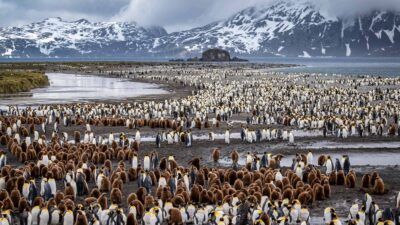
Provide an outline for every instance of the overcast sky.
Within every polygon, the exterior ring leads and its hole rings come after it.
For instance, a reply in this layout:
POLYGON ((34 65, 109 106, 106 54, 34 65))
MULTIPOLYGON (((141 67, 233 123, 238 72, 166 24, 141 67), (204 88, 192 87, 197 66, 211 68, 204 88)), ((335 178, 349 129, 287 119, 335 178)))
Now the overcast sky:
MULTIPOLYGON (((169 32, 182 30, 191 28, 226 18, 247 7, 255 5, 258 6, 271 4, 272 1, 283 1, 281 0, 0 0, 0 26, 10 26, 21 25, 42 20, 49 17, 60 17, 66 20, 76 20, 84 18, 93 21, 135 21, 144 26, 155 25, 163 26, 169 32)), ((400 0, 305 0, 312 1, 318 7, 334 16, 352 16, 376 8, 400 10, 400 0)))

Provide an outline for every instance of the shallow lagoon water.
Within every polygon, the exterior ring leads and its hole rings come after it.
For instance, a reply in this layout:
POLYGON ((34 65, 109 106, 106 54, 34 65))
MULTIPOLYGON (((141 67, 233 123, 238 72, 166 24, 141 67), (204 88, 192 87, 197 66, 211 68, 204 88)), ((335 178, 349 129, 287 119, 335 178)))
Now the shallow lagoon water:
POLYGON ((320 73, 329 75, 333 74, 350 75, 359 75, 382 76, 395 77, 400 75, 400 58, 396 57, 324 57, 301 58, 297 57, 263 57, 259 58, 255 57, 256 58, 251 58, 251 62, 266 63, 279 63, 286 64, 284 63, 304 65, 300 67, 283 68, 273 69, 284 73, 320 73))
MULTIPOLYGON (((382 76, 400 76, 400 57, 313 57, 309 58, 297 57, 255 57, 242 55, 238 57, 248 59, 250 63, 272 63, 291 64, 304 65, 300 67, 272 69, 285 73, 319 73, 326 74, 359 75, 382 76)), ((139 62, 165 62, 174 57, 102 57, 96 58, 90 57, 74 58, 74 61, 79 61, 83 62, 88 61, 116 61, 139 62)), ((46 61, 60 62, 71 61, 71 58, 16 58, 12 59, 0 59, 0 62, 35 62, 46 61)))
MULTIPOLYGON (((399 161, 400 154, 398 153, 382 152, 361 154, 357 153, 345 153, 341 154, 337 153, 326 153, 334 159, 334 163, 336 158, 341 159, 343 154, 348 155, 352 166, 398 166, 400 162, 399 161)), ((281 161, 281 166, 286 167, 291 167, 292 163, 292 159, 295 158, 295 155, 284 155, 281 161)), ((230 165, 232 162, 230 158, 223 158, 218 162, 224 165, 230 165)), ((246 154, 240 154, 239 165, 244 166, 246 161, 246 154)), ((320 153, 313 153, 314 159, 312 164, 317 164, 318 157, 322 154, 320 153)), ((258 157, 262 158, 262 154, 258 154, 258 157)))
POLYGON ((53 104, 77 102, 82 102, 100 99, 114 100, 122 100, 133 97, 158 94, 164 94, 169 93, 155 84, 134 82, 124 79, 113 78, 75 74, 51 73, 47 74, 50 84, 48 87, 35 89, 30 92, 33 96, 15 97, 6 98, 0 100, 0 106, 13 105, 25 105, 48 104, 53 104))
MULTIPOLYGON (((373 142, 353 143, 338 143, 332 142, 320 141, 310 144, 312 145, 297 146, 303 149, 310 149, 313 153, 313 150, 317 149, 321 149, 326 150, 326 153, 323 151, 314 152, 313 155, 314 160, 313 160, 312 164, 317 164, 318 156, 325 155, 329 155, 335 161, 336 158, 341 159, 344 154, 349 156, 350 162, 352 166, 399 166, 400 164, 399 157, 400 159, 400 152, 395 152, 387 151, 383 150, 374 152, 367 152, 363 153, 355 152, 348 153, 345 149, 351 149, 355 148, 362 149, 369 149, 373 148, 380 149, 389 148, 391 149, 400 147, 400 142, 377 143, 373 142), (331 149, 342 149, 342 151, 333 153, 328 150, 331 149)), ((296 149, 293 154, 284 155, 284 157, 281 161, 281 166, 288 167, 292 166, 292 160, 295 156, 296 149)), ((266 151, 268 152, 268 149, 277 149, 286 147, 288 143, 280 143, 268 147, 266 151)), ((245 165, 246 157, 247 153, 240 153, 239 165, 245 165)), ((229 157, 225 157, 219 161, 221 164, 230 165, 232 162, 229 157)), ((262 157, 262 153, 257 153, 257 155, 260 159, 262 157)))

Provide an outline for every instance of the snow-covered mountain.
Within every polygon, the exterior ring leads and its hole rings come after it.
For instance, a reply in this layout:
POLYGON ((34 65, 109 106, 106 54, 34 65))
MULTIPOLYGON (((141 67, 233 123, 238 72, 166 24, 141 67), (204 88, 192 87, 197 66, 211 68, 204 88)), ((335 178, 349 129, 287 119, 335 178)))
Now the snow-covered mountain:
POLYGON ((179 54, 186 54, 190 52, 197 52, 208 47, 220 47, 239 54, 266 55, 305 56, 391 56, 395 55, 400 56, 400 13, 386 12, 375 12, 350 19, 342 19, 325 14, 316 9, 315 6, 305 1, 298 0, 294 1, 281 1, 266 8, 254 7, 248 8, 238 13, 227 20, 210 24, 206 26, 182 32, 173 33, 158 40, 157 48, 152 50, 162 52, 166 50, 172 53, 179 54))
POLYGON ((71 22, 64 21, 60 18, 50 18, 43 21, 19 27, 0 28, 0 52, 3 57, 13 56, 24 57, 44 57, 48 56, 57 57, 72 57, 89 55, 106 56, 131 55, 134 54, 146 54, 151 47, 147 44, 156 37, 164 36, 168 33, 162 28, 158 27, 143 28, 134 23, 112 22, 106 22, 92 23, 84 19, 71 22))
POLYGON ((38 57, 115 56, 151 56, 158 55, 174 57, 193 56, 208 48, 219 47, 236 54, 264 56, 276 55, 299 56, 400 56, 400 12, 375 11, 355 18, 342 19, 323 12, 305 0, 284 0, 268 6, 247 8, 228 19, 189 30, 167 34, 165 30, 159 27, 145 28, 139 26, 135 23, 91 23, 85 20, 70 22, 63 21, 59 18, 48 19, 41 22, 19 27, 0 28, 0 54, 4 57, 38 57))

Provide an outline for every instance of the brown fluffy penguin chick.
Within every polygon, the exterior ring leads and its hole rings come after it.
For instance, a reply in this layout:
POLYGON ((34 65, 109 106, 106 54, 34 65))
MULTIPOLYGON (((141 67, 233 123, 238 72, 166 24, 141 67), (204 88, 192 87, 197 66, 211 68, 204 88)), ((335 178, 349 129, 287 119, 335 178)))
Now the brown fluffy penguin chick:
POLYGON ((75 208, 75 202, 72 200, 67 198, 65 199, 64 200, 66 208, 70 210, 74 210, 75 208))
POLYGON ((197 175, 196 180, 195 178, 195 183, 201 186, 204 186, 205 184, 205 176, 203 172, 199 172, 197 175))
POLYGON ((185 203, 184 197, 181 196, 181 195, 177 195, 175 196, 171 199, 171 203, 175 206, 173 207, 179 207, 180 205, 185 203))
POLYGON ((11 193, 10 195, 10 199, 12 200, 14 207, 19 208, 19 204, 21 197, 21 195, 18 189, 16 188, 14 188, 11 193))
POLYGON ((75 131, 74 134, 74 139, 76 144, 80 143, 81 137, 81 135, 79 131, 75 131))
POLYGON ((148 209, 146 208, 152 208, 154 205, 154 200, 152 196, 151 195, 147 195, 145 198, 145 201, 144 208, 148 209))
POLYGON ((323 166, 324 165, 326 160, 326 156, 324 155, 320 155, 322 156, 319 156, 318 160, 318 164, 319 166, 323 166))
POLYGON ((129 205, 133 202, 131 201, 137 200, 137 197, 135 193, 132 193, 128 195, 127 200, 127 205, 129 205))
POLYGON ((70 184, 71 183, 67 183, 65 187, 64 192, 66 196, 72 196, 72 198, 75 194, 74 190, 70 184))
POLYGON ((56 192, 55 196, 55 200, 58 205, 62 200, 63 200, 65 196, 63 192, 61 191, 57 191, 59 192, 56 192))
POLYGON ((264 212, 264 214, 263 212, 260 218, 264 223, 265 224, 271 224, 270 219, 267 213, 264 212))
POLYGON ((235 149, 231 154, 231 158, 233 163, 237 163, 239 159, 239 155, 237 151, 235 149))
POLYGON ((112 184, 112 189, 117 188, 121 190, 122 190, 123 186, 123 184, 122 180, 118 178, 119 179, 114 180, 112 184))
POLYGON ((345 185, 345 176, 343 171, 341 169, 339 172, 338 170, 337 176, 336 185, 345 185))
POLYGON ((213 148, 212 155, 213 162, 217 163, 220 157, 220 150, 217 148, 215 148, 214 150, 213 148))
POLYGON ((235 182, 237 178, 236 171, 232 170, 230 172, 229 170, 228 176, 226 178, 231 186, 232 185, 235 183, 235 182))
POLYGON ((177 168, 178 166, 177 162, 174 160, 170 160, 168 161, 169 163, 170 169, 173 170, 177 168))
POLYGON ((200 193, 200 200, 199 198, 200 203, 205 204, 209 202, 209 200, 207 192, 204 188, 200 193))
POLYGON ((246 173, 248 174, 245 174, 242 180, 243 181, 243 185, 246 187, 248 187, 252 182, 252 178, 250 173, 246 173))
POLYGON ((199 203, 200 197, 200 191, 198 185, 194 185, 191 189, 190 194, 190 199, 192 203, 199 203))
POLYGON ((89 195, 91 197, 93 197, 98 198, 101 194, 101 193, 98 188, 92 188, 92 190, 89 195))
POLYGON ((145 198, 145 197, 147 194, 147 192, 145 188, 143 187, 139 188, 136 192, 136 195, 139 201, 143 204, 144 204, 145 198))
POLYGON ((18 209, 20 213, 23 212, 23 211, 28 209, 29 205, 28 201, 23 197, 22 197, 19 202, 18 205, 18 209))
POLYGON ((315 200, 320 201, 324 200, 325 199, 324 188, 322 185, 318 184, 317 183, 314 187, 314 190, 315 200))
POLYGON ((362 178, 362 188, 368 189, 371 181, 370 182, 371 177, 370 174, 364 174, 362 178))
POLYGON ((292 200, 293 196, 293 190, 290 188, 286 188, 283 193, 283 197, 281 198, 286 199, 292 200))
POLYGON ((374 171, 371 176, 370 183, 371 181, 371 186, 373 186, 374 188, 376 179, 379 175, 376 171, 374 171))
POLYGON ((345 183, 347 188, 355 188, 355 181, 356 183, 355 175, 351 173, 347 174, 347 175, 345 179, 345 183))
POLYGON ((138 200, 133 200, 131 204, 129 205, 132 206, 133 204, 133 207, 134 205, 137 211, 137 216, 135 217, 139 218, 142 218, 144 215, 144 209, 145 211, 143 204, 138 200))
POLYGON ((243 189, 244 185, 242 180, 241 179, 237 179, 234 183, 234 185, 233 185, 236 190, 238 190, 238 191, 243 189))
POLYGON ((172 196, 171 197, 171 193, 168 187, 163 187, 162 191, 161 192, 161 200, 164 202, 168 201, 172 196))
POLYGON ((9 197, 3 200, 3 205, 2 210, 6 211, 7 210, 11 210, 11 211, 15 209, 14 205, 12 200, 9 197))
POLYGON ((135 181, 137 178, 137 171, 133 168, 129 168, 128 171, 128 175, 129 181, 135 181))
POLYGON ((0 139, 0 144, 4 146, 7 145, 7 140, 6 136, 2 135, 0 139))
POLYGON ((309 192, 305 191, 301 193, 300 193, 298 197, 299 202, 303 205, 306 205, 310 203, 312 199, 312 197, 309 192))
POLYGON ((328 181, 326 179, 323 186, 325 198, 328 198, 326 199, 330 198, 331 193, 331 189, 328 181))
POLYGON ((117 188, 113 188, 110 195, 110 201, 114 204, 121 204, 122 202, 122 194, 121 190, 117 188))
POLYGON ((303 205, 307 205, 308 203, 309 195, 307 191, 303 191, 305 192, 300 193, 297 199, 298 199, 301 204, 303 205))
POLYGON ((102 182, 101 180, 101 184, 100 191, 103 192, 109 192, 111 189, 111 183, 108 177, 103 177, 102 182))
POLYGON ((129 213, 127 217, 127 221, 126 225, 138 225, 137 220, 136 220, 134 215, 133 213, 129 213))
POLYGON ((167 169, 167 165, 168 163, 166 158, 164 156, 160 161, 159 167, 161 171, 163 171, 167 169))
POLYGON ((271 159, 269 162, 269 164, 268 168, 273 169, 277 169, 277 167, 278 165, 276 160, 275 159, 271 159))
POLYGON ((183 224, 182 216, 180 210, 176 208, 171 208, 169 212, 170 216, 168 223, 172 225, 172 224, 177 225, 183 224))
POLYGON ((74 225, 88 225, 88 223, 87 219, 85 215, 82 211, 78 210, 77 217, 76 215, 76 220, 74 225))
POLYGON ((336 185, 337 179, 337 175, 336 171, 333 171, 329 176, 329 184, 332 185, 336 185))
POLYGON ((8 193, 12 193, 11 192, 14 188, 18 188, 16 183, 17 179, 16 177, 11 177, 11 179, 10 177, 6 183, 6 189, 8 193))
POLYGON ((105 193, 103 193, 98 199, 97 201, 102 208, 103 209, 109 208, 108 207, 108 202, 107 197, 105 193))
POLYGON ((379 177, 379 174, 376 178, 373 191, 375 193, 373 194, 378 194, 380 195, 385 193, 385 189, 383 179, 379 177))
POLYGON ((189 164, 195 167, 199 170, 200 170, 200 158, 195 158, 191 160, 189 164))
POLYGON ((308 183, 310 184, 314 183, 314 182, 317 178, 317 177, 316 173, 312 171, 312 173, 311 171, 308 175, 308 183))
POLYGON ((100 152, 98 155, 98 159, 97 164, 104 164, 104 162, 105 162, 107 157, 105 153, 104 152, 100 152))
POLYGON ((86 206, 90 206, 92 204, 97 202, 97 198, 93 197, 88 197, 84 199, 84 202, 86 206))
POLYGON ((272 190, 271 196, 271 200, 274 201, 282 200, 282 198, 281 193, 275 190, 273 192, 272 190))
POLYGON ((123 183, 127 183, 128 181, 128 175, 125 171, 121 171, 123 172, 120 172, 120 179, 121 179, 123 183))

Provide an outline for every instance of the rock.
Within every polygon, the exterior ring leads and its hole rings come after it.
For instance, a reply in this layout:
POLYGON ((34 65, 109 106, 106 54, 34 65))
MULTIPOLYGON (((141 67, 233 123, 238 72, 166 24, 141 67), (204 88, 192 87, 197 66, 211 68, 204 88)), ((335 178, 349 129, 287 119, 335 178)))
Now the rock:
POLYGON ((231 61, 231 60, 229 52, 221 49, 216 49, 216 48, 214 49, 209 49, 202 53, 202 56, 201 61, 215 61, 219 62, 224 61, 231 61))
MULTIPOLYGON (((200 62, 198 61, 205 62, 232 62, 230 61, 237 62, 245 62, 249 61, 245 59, 241 59, 235 56, 236 57, 231 58, 229 52, 225 50, 216 48, 212 48, 214 49, 209 49, 202 53, 202 57, 200 58, 196 57, 187 59, 188 62, 200 62)), ((175 59, 173 60, 169 60, 173 62, 177 60, 175 59)))

